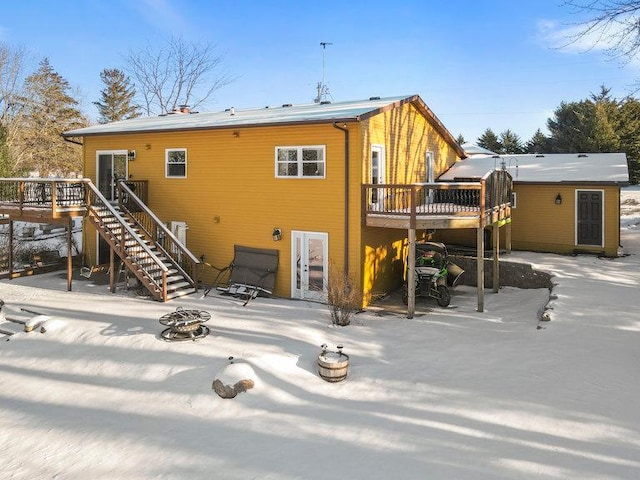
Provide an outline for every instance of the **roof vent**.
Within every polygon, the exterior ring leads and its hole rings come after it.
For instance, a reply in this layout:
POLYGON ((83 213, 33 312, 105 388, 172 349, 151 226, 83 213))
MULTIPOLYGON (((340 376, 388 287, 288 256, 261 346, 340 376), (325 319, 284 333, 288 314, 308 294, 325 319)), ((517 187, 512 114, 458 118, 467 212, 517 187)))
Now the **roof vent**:
POLYGON ((230 115, 235 115, 235 107, 231 107, 226 109, 223 111, 230 113, 230 115))
POLYGON ((584 158, 588 157, 588 155, 583 153, 579 154, 578 153, 578 158, 584 158))
POLYGON ((371 101, 376 100, 380 100, 380 97, 378 96, 371 96, 373 97, 369 97, 370 102, 371 101))
POLYGON ((285 103, 287 104, 282 104, 282 107, 289 107, 294 106, 290 103, 285 103))
POLYGON ((546 156, 543 154, 536 154, 535 157, 538 158, 542 158, 546 156))
POLYGON ((323 101, 322 102, 321 100, 320 105, 324 105, 331 104, 331 101, 325 100, 323 101))

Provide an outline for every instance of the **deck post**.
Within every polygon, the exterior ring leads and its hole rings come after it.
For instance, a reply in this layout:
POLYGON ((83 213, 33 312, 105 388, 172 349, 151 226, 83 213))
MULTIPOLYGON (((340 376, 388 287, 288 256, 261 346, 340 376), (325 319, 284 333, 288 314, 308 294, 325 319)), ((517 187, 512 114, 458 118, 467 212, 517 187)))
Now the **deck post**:
POLYGON ((73 263, 72 240, 72 226, 73 224, 72 217, 69 216, 67 226, 67 283, 68 291, 72 291, 72 285, 73 263))
POLYGON ((407 318, 411 320, 414 316, 415 310, 415 298, 416 300, 415 289, 416 284, 415 277, 415 255, 416 233, 415 228, 410 228, 408 231, 408 250, 406 270, 406 277, 408 299, 407 302, 407 318))
POLYGON ((500 229, 499 227, 499 223, 494 223, 492 227, 493 259, 493 293, 499 293, 500 280, 499 253, 499 233, 500 229))
POLYGON ((115 252, 113 247, 111 247, 110 250, 110 258, 109 263, 110 261, 109 272, 109 277, 110 289, 111 293, 115 293, 116 290, 115 285, 115 252))
POLYGON ((478 304, 477 311, 482 313, 484 309, 484 230, 481 226, 475 230, 477 230, 477 237, 476 241, 477 245, 477 300, 478 304))
POLYGON ((13 220, 10 220, 9 225, 9 248, 8 253, 9 279, 13 279, 13 250, 14 252, 13 246, 14 228, 14 224, 13 220))

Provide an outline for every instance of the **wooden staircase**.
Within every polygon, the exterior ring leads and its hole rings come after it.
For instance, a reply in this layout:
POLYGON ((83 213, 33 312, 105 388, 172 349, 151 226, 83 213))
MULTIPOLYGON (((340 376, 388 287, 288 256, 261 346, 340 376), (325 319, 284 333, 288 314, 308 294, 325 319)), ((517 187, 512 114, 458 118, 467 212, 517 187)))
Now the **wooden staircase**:
MULTIPOLYGON (((152 228, 140 222, 139 215, 134 216, 128 208, 121 203, 117 206, 111 204, 92 183, 87 183, 89 198, 87 210, 87 218, 94 226, 113 252, 117 255, 127 268, 151 294, 155 300, 164 301, 197 292, 197 281, 196 268, 199 261, 181 244, 170 253, 159 239, 166 239, 168 235, 171 240, 179 243, 163 223, 153 215, 152 228), (185 265, 190 265, 191 273, 186 272, 185 265)), ((136 204, 136 212, 150 212, 147 206, 125 185, 120 186, 125 191, 128 204, 136 204)))

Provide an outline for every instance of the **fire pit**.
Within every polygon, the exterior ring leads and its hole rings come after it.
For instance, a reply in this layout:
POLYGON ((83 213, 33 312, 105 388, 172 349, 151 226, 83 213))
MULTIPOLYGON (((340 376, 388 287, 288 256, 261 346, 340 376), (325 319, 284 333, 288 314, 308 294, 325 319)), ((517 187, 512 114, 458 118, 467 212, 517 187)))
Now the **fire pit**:
POLYGON ((210 312, 197 310, 188 310, 181 307, 177 307, 176 311, 163 315, 159 321, 161 324, 169 327, 161 332, 161 336, 164 340, 171 341, 196 340, 204 337, 209 334, 210 329, 202 324, 211 318, 210 312))

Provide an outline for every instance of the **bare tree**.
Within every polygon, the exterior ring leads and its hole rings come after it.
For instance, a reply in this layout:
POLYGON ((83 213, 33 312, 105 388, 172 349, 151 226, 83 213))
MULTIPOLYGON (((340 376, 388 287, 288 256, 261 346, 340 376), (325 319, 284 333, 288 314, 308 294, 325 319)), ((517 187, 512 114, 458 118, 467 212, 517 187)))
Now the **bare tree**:
POLYGON ((15 167, 19 160, 19 153, 16 147, 16 139, 19 133, 21 106, 20 98, 22 94, 26 56, 25 50, 21 48, 13 48, 0 42, 0 171, 3 176, 14 173, 15 167))
POLYGON ((617 59, 628 62, 637 57, 640 52, 640 0, 565 0, 563 4, 571 9, 574 14, 585 17, 585 20, 578 22, 578 32, 569 37, 569 45, 584 41, 588 42, 592 48, 598 46, 603 47, 608 54, 617 59))
POLYGON ((222 63, 222 57, 215 54, 214 48, 210 43, 202 44, 187 43, 180 37, 173 37, 160 45, 149 45, 142 51, 129 53, 126 59, 128 72, 134 81, 137 92, 141 98, 139 102, 148 115, 161 114, 176 110, 181 105, 187 105, 191 108, 196 108, 206 102, 214 92, 230 82, 228 75, 219 71, 222 63))

